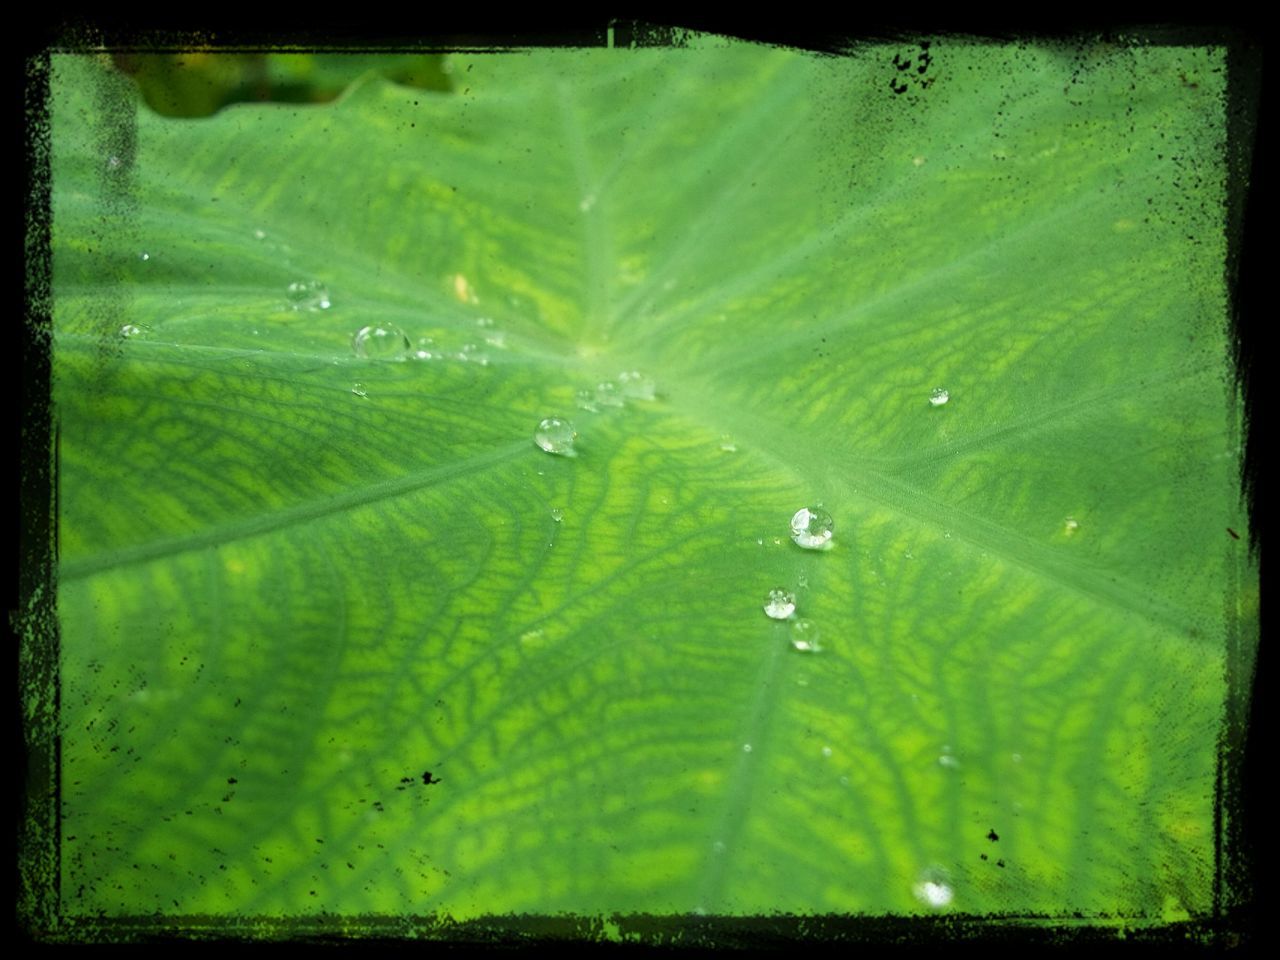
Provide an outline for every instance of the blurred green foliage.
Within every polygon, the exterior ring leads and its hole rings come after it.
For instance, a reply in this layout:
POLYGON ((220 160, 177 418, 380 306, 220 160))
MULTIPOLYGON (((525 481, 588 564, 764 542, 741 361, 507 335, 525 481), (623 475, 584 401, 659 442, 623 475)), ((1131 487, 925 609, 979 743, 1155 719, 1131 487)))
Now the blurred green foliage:
POLYGON ((424 90, 449 92, 452 87, 444 54, 211 52, 195 50, 177 53, 119 53, 114 56, 116 66, 135 80, 147 105, 161 115, 175 117, 208 117, 229 104, 243 102, 321 103, 335 100, 354 79, 372 70, 396 83, 424 90))

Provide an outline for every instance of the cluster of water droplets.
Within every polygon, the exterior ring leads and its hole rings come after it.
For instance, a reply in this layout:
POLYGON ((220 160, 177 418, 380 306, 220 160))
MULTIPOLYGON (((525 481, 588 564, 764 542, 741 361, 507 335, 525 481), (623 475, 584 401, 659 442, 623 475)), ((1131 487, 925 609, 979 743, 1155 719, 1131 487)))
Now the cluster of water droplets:
POLYGON ((603 408, 624 408, 630 400, 651 401, 656 398, 656 385, 652 378, 636 370, 621 372, 615 380, 600 381, 594 388, 583 388, 576 391, 575 402, 580 409, 593 413, 599 412, 603 408))

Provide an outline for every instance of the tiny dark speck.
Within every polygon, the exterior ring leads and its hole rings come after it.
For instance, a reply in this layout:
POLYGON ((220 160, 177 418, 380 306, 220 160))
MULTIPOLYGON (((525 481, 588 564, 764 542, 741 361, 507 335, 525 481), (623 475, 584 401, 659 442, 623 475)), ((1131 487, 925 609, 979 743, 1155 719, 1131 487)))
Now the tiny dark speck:
POLYGON ((1226 528, 1229 535, 1234 539, 1238 540, 1240 537, 1238 533, 1231 528, 1226 528))
POLYGON ((987 839, 990 841, 995 842, 999 840, 999 836, 992 828, 987 835, 987 839))
POLYGON ((226 782, 232 785, 236 784, 239 781, 233 777, 229 777, 226 782))
POLYGON ((996 865, 1001 868, 1005 868, 1005 862, 1001 859, 996 861, 996 865))

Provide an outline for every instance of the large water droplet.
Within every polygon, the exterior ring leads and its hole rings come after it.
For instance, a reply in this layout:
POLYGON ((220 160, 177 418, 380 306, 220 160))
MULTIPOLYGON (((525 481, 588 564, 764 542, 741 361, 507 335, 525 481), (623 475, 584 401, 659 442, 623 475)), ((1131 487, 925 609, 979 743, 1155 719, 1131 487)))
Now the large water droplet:
POLYGON ((362 398, 368 398, 367 390, 364 384, 360 382, 356 382, 353 387, 351 392, 355 395, 362 398))
POLYGON ((624 372, 619 375, 619 382, 621 393, 627 398, 651 401, 655 399, 655 384, 653 380, 639 372, 634 371, 624 372))
POLYGON ((929 868, 921 874, 920 878, 913 888, 913 892, 917 899, 931 907, 939 909, 950 905, 955 896, 947 873, 939 868, 929 868))
POLYGON ((298 281, 289 284, 285 295, 292 310, 298 311, 305 310, 316 311, 330 308, 331 304, 328 288, 318 280, 298 281))
POLYGON ((949 400, 950 395, 947 389, 940 387, 936 387, 931 392, 929 398, 930 404, 936 407, 946 404, 949 400))
POLYGON ((544 451, 553 454, 570 457, 577 455, 574 446, 577 435, 571 423, 561 418, 544 418, 539 424, 535 432, 535 443, 544 451))
POLYGON ((358 357, 372 359, 404 360, 410 349, 410 341, 404 331, 392 324, 364 326, 354 336, 352 342, 353 350, 358 357))
POLYGON ((806 618, 799 618, 792 623, 791 632, 791 643, 794 649, 803 652, 819 652, 822 648, 818 645, 819 632, 817 626, 810 620, 806 618))
POLYGON ((765 598, 764 611, 771 619, 784 620, 791 616, 795 609, 795 595, 782 588, 776 588, 769 591, 765 598))
POLYGON ((795 513, 790 522, 792 540, 798 545, 807 549, 828 549, 833 535, 833 520, 830 514, 820 507, 804 507, 795 513))

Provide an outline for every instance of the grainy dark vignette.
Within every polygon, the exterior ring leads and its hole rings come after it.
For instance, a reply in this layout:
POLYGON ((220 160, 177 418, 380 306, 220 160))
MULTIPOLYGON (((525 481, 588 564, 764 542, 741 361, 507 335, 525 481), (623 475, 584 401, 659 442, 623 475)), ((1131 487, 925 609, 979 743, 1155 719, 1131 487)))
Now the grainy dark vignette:
MULTIPOLYGON (((181 925, 150 917, 72 920, 62 916, 60 901, 58 662, 56 607, 56 419, 50 403, 51 262, 48 101, 51 51, 80 52, 98 41, 113 50, 189 50, 195 33, 97 36, 83 31, 27 58, 24 65, 24 308, 21 362, 18 597, 10 621, 20 646, 20 737, 23 779, 19 794, 17 922, 21 938, 35 943, 96 941, 173 943, 280 940, 313 943, 361 942, 391 944, 420 939, 457 944, 556 947, 603 939, 605 922, 651 946, 736 949, 827 942, 978 949, 1047 946, 1129 954, 1247 947, 1265 933, 1262 911, 1270 888, 1258 854, 1265 814, 1260 808, 1262 736, 1269 716, 1262 696, 1268 663, 1259 637, 1239 635, 1234 610, 1225 609, 1227 698, 1219 740, 1215 807, 1216 867, 1214 916, 1162 928, 1131 930, 1122 937, 1111 928, 1091 926, 1088 916, 770 917, 491 917, 458 924, 447 917, 184 918, 181 925)), ((615 21, 568 27, 547 20, 525 21, 504 14, 501 28, 467 29, 434 12, 419 25, 397 17, 399 36, 344 40, 338 32, 300 36, 296 22, 269 34, 270 24, 260 21, 256 32, 221 32, 216 43, 242 50, 279 50, 286 35, 292 50, 493 51, 540 46, 604 46, 611 27, 614 47, 680 45, 686 28, 825 53, 841 53, 860 43, 889 40, 913 49, 920 39, 959 34, 1005 40, 1082 42, 1082 37, 1148 45, 1227 45, 1227 282, 1236 385, 1245 410, 1240 495, 1250 518, 1246 546, 1261 575, 1264 516, 1257 495, 1260 478, 1256 353, 1262 219, 1267 194, 1260 29, 1239 25, 1187 28, 1128 28, 1120 35, 1093 24, 1051 34, 1033 24, 931 23, 920 26, 859 24, 844 32, 777 23, 755 28, 700 18, 683 19, 679 28, 615 21)), ((117 175, 105 174, 103 219, 129 229, 131 164, 117 175)), ((131 154, 132 111, 106 139, 131 154)), ((101 106, 124 107, 118 89, 102 93, 101 106)))

